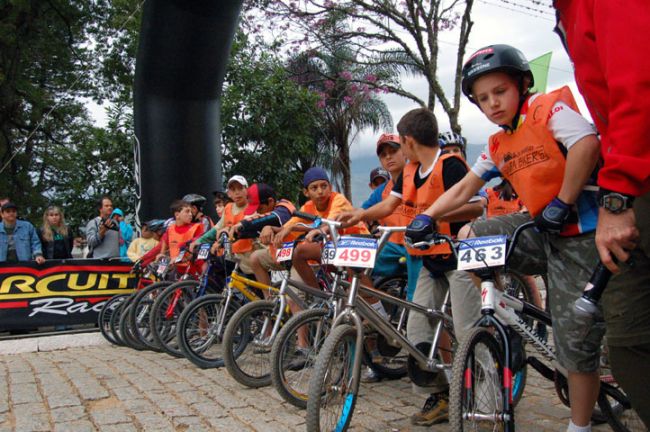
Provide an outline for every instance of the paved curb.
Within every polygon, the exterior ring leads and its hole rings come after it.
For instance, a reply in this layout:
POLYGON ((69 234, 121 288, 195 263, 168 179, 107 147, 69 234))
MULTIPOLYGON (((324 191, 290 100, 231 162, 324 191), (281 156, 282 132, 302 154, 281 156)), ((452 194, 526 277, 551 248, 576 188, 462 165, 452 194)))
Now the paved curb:
POLYGON ((60 350, 76 347, 81 347, 107 345, 110 343, 98 332, 94 333, 82 333, 24 338, 13 340, 8 340, 0 341, 0 355, 8 355, 33 352, 42 352, 60 350))

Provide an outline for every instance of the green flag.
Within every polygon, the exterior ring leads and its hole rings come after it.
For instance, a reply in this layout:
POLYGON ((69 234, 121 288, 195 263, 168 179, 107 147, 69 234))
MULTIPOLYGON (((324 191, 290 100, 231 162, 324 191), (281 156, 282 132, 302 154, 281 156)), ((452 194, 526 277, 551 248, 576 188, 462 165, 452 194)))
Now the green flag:
POLYGON ((539 57, 534 59, 529 62, 534 78, 535 84, 532 91, 545 93, 546 89, 548 76, 548 74, 552 53, 553 52, 549 52, 539 57))

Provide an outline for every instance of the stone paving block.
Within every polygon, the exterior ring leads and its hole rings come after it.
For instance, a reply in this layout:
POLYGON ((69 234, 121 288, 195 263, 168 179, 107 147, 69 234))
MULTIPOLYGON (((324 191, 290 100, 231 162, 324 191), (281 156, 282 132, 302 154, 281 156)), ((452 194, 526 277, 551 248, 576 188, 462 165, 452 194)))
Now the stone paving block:
POLYGON ((204 417, 220 417, 227 416, 228 412, 224 408, 220 406, 215 403, 209 402, 204 402, 191 405, 191 408, 195 411, 200 415, 204 417))
POLYGON ((165 431, 173 430, 173 426, 171 422, 158 413, 148 413, 138 413, 134 415, 135 420, 140 425, 142 429, 146 431, 155 430, 167 430, 165 431))
POLYGON ((45 395, 47 399, 50 408, 69 407, 80 406, 81 402, 79 398, 75 395, 69 391, 63 390, 58 390, 53 392, 51 391, 45 391, 45 395))
POLYGON ((86 420, 79 420, 79 421, 56 423, 54 426, 54 432, 94 432, 97 430, 90 421, 86 420))
POLYGON ((30 370, 25 372, 20 372, 14 373, 9 375, 10 380, 13 384, 30 383, 36 383, 36 378, 33 372, 30 370))
POLYGON ((11 388, 11 400, 12 404, 18 404, 34 402, 41 402, 42 400, 35 383, 23 383, 21 384, 12 384, 10 388, 11 388))
POLYGON ((134 413, 153 412, 155 409, 154 405, 148 400, 142 397, 139 399, 131 399, 123 401, 122 402, 123 405, 129 412, 134 413))
POLYGON ((137 427, 132 423, 119 423, 121 424, 101 425, 99 427, 99 431, 102 432, 137 432, 137 427))
POLYGON ((14 412, 15 422, 15 429, 18 431, 50 431, 51 428, 47 413, 22 413, 14 412))
POLYGON ((56 408, 50 410, 50 414, 53 422, 58 423, 87 419, 87 415, 83 406, 75 406, 73 407, 56 408))
POLYGON ((215 417, 211 417, 206 419, 210 425, 214 430, 221 431, 253 431, 254 429, 234 418, 230 417, 223 417, 219 418, 215 417))
POLYGON ((119 387, 111 389, 117 398, 123 401, 133 399, 138 399, 142 397, 142 393, 138 390, 132 387, 119 387))
POLYGON ((186 404, 190 405, 196 403, 200 403, 209 400, 208 396, 202 392, 195 390, 179 392, 176 393, 179 399, 186 404))
POLYGON ((125 423, 129 422, 130 418, 127 414, 123 405, 115 398, 112 397, 89 404, 88 411, 95 424, 102 425, 125 423))

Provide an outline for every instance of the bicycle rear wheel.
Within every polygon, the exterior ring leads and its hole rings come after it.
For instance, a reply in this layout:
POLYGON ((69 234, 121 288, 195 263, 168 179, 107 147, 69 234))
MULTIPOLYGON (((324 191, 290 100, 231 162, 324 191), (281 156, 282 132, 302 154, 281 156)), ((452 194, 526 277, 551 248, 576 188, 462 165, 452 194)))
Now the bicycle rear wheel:
POLYGON ((248 387, 255 388, 271 385, 270 364, 271 340, 270 335, 278 314, 279 303, 269 300, 258 300, 243 306, 231 319, 226 327, 224 335, 224 363, 231 376, 240 383, 248 387))
POLYGON ((504 412, 506 401, 510 396, 506 391, 503 385, 504 371, 500 344, 488 329, 481 327, 474 327, 460 345, 454 357, 452 369, 452 378, 450 386, 450 401, 449 418, 451 430, 455 432, 483 430, 503 430, 507 432, 514 430, 514 412, 504 412))
POLYGON ((317 359, 314 372, 310 380, 307 403, 306 424, 308 432, 333 431, 345 431, 349 426, 357 399, 360 380, 360 361, 358 370, 354 370, 355 356, 360 354, 361 347, 357 346, 357 331, 353 326, 345 324, 334 328, 326 340, 317 359))
POLYGON ((160 347, 155 342, 149 328, 149 317, 153 303, 162 290, 173 283, 170 281, 159 281, 148 286, 138 291, 130 304, 132 305, 129 311, 128 319, 129 328, 132 334, 140 346, 144 348, 159 351, 160 347))
POLYGON ((122 345, 121 340, 119 343, 116 337, 111 326, 111 320, 113 316, 119 310, 119 306, 130 296, 127 294, 113 296, 105 303, 100 312, 98 318, 98 324, 101 334, 112 344, 120 346, 122 345))
POLYGON ((148 324, 152 337, 153 343, 166 353, 178 357, 182 357, 183 353, 178 343, 177 336, 177 328, 178 320, 183 310, 196 296, 196 294, 200 288, 200 282, 195 280, 186 280, 177 282, 166 287, 156 297, 151 309, 149 316, 148 324))
POLYGON ((181 351, 185 357, 197 366, 204 369, 209 368, 223 367, 223 336, 227 323, 232 316, 241 306, 231 299, 228 308, 225 312, 226 298, 219 294, 211 294, 199 298, 190 303, 183 311, 178 321, 177 332, 177 338, 181 351))
POLYGON ((299 312, 286 322, 276 337, 271 353, 271 376, 273 385, 283 399, 295 406, 304 409, 307 404, 309 381, 313 372, 314 365, 321 348, 331 328, 331 321, 330 312, 325 309, 312 309, 299 312), (299 340, 302 336, 306 339, 305 346, 300 347, 299 340))

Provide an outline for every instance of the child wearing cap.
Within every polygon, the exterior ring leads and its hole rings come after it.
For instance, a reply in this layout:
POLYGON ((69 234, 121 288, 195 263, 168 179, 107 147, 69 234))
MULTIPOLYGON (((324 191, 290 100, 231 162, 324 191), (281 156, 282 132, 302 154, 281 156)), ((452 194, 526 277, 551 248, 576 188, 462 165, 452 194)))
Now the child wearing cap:
POLYGON ((383 184, 390 180, 390 175, 387 170, 382 167, 377 167, 370 172, 370 182, 368 186, 372 190, 374 190, 383 184))

